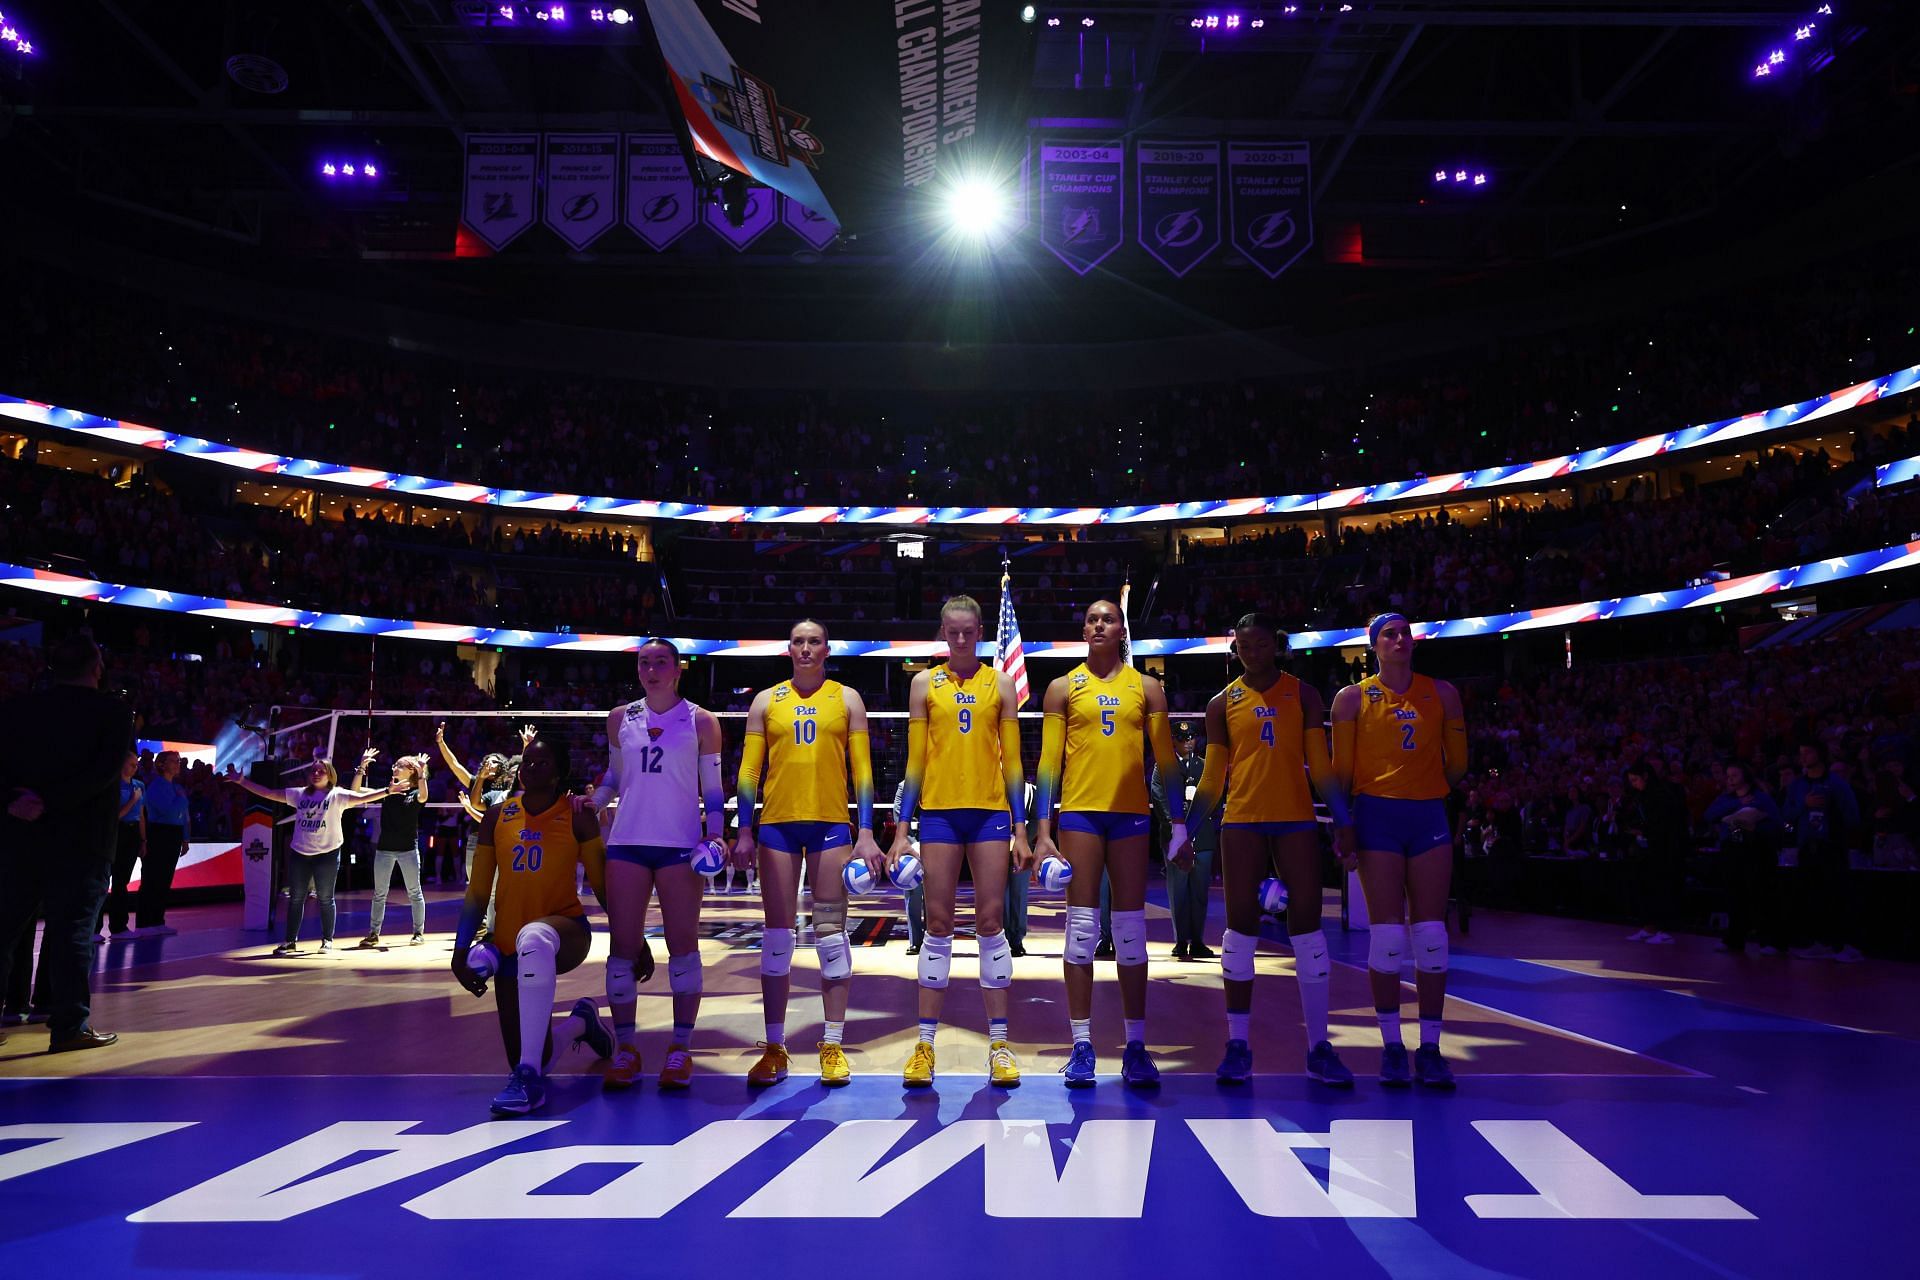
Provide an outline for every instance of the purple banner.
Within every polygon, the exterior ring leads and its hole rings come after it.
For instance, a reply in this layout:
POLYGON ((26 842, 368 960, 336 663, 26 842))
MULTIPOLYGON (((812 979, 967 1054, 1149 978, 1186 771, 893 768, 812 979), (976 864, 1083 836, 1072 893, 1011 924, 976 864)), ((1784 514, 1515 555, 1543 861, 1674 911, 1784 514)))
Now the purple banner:
POLYGON ((1137 212, 1136 236, 1141 247, 1177 277, 1182 277, 1217 249, 1221 240, 1220 147, 1217 143, 1140 142, 1136 148, 1137 212))
POLYGON ((1310 152, 1306 142, 1287 143, 1229 143, 1227 162, 1232 245, 1269 278, 1277 278, 1312 246, 1310 152))
POLYGON ((465 183, 461 221, 491 248, 498 252, 534 224, 540 147, 538 135, 474 135, 467 138, 465 183))
POLYGON ((619 150, 617 134, 549 134, 546 139, 544 220, 547 226, 574 250, 584 250, 613 226, 617 219, 619 150))
POLYGON ((1085 274, 1118 248, 1124 236, 1123 147, 1119 144, 1060 144, 1043 142, 1040 147, 1040 185, 1039 204, 1042 244, 1077 274, 1085 274))
POLYGON ((671 134, 628 134, 626 140, 627 190, 625 224, 652 249, 662 252, 692 228, 698 220, 696 193, 678 143, 671 134))
POLYGON ((833 222, 789 197, 782 196, 781 201, 783 223, 808 245, 815 250, 824 250, 838 236, 838 229, 833 222))
POLYGON ((773 227, 778 219, 778 192, 766 187, 752 187, 747 194, 745 211, 741 224, 736 227, 729 222, 717 200, 706 202, 703 206, 703 218, 708 228, 737 251, 743 251, 773 227))

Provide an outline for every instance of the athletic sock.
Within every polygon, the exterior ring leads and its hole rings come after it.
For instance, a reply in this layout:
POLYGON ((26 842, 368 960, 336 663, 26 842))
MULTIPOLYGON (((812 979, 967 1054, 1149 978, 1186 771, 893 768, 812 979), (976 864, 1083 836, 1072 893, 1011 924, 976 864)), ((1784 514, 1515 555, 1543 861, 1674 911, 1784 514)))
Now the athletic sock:
POLYGON ((822 1038, 824 1042, 837 1045, 842 1044, 845 1022, 841 1021, 829 1021, 825 1022, 822 1038))
POLYGON ((1090 1043, 1091 1037, 1091 1018, 1087 1019, 1070 1019, 1071 1039, 1074 1044, 1085 1043, 1090 1043))
POLYGON ((989 1020, 989 1042, 999 1041, 1003 1042, 1010 1040, 1008 1019, 1003 1018, 994 1018, 989 1020))
POLYGON ((1250 1011, 1228 1011, 1227 1018, 1229 1039, 1245 1042, 1250 1039, 1250 1011))
POLYGON ((1422 1017, 1419 1021, 1420 1027, 1420 1042, 1422 1047, 1439 1047, 1442 1030, 1442 1019, 1436 1018, 1431 1019, 1422 1017))
POLYGON ((1321 1042, 1329 1040, 1329 1009, 1330 983, 1323 981, 1313 982, 1301 980, 1298 984, 1301 1000, 1307 1041, 1309 1052, 1321 1042))
POLYGON ((614 1026, 614 1032, 617 1044, 624 1047, 631 1047, 637 1032, 636 1024, 632 1022, 616 1022, 614 1026))
POLYGON ((934 1044, 939 1020, 922 1018, 918 1023, 919 1041, 930 1046, 934 1044))
POLYGON ((672 1044, 684 1048, 690 1048, 694 1030, 694 1024, 674 1022, 672 1032, 672 1044))
POLYGON ((784 1023, 767 1022, 765 1026, 765 1041, 770 1045, 783 1046, 785 1041, 784 1032, 784 1023))
POLYGON ((1398 1006, 1387 1009, 1375 1009, 1384 1046, 1389 1047, 1403 1044, 1401 1036, 1401 1012, 1398 1006))
POLYGON ((1126 1043, 1144 1042, 1145 1026, 1145 1019, 1124 1019, 1124 1031, 1126 1043))

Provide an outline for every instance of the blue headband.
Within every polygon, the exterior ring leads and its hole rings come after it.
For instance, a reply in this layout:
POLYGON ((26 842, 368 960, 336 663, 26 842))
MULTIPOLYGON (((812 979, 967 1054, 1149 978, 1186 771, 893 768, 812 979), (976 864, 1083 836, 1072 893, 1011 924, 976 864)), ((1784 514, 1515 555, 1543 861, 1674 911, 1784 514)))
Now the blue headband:
POLYGON ((1403 614, 1396 612, 1386 612, 1375 616, 1368 625, 1369 646, 1377 648, 1380 630, 1389 623, 1397 621, 1407 625, 1408 621, 1403 614))

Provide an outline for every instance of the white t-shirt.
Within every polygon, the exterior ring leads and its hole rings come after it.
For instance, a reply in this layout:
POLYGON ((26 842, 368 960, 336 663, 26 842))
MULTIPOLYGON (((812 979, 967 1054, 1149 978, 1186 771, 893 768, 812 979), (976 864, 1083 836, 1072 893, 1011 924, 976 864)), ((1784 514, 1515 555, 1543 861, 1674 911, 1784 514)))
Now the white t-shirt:
POLYGON ((318 856, 333 852, 344 845, 342 825, 346 794, 345 790, 338 787, 323 791, 303 787, 286 789, 284 799, 295 811, 291 848, 295 853, 305 856, 318 856))

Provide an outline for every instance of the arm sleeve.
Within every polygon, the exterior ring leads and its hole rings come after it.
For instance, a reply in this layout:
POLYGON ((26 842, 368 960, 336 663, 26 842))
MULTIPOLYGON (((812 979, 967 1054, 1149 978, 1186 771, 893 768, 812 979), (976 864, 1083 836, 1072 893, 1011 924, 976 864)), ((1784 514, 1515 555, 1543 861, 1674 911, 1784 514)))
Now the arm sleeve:
POLYGON ((1004 781, 1012 823, 1023 827, 1027 820, 1025 797, 1025 781, 1021 753, 1021 747, 1018 720, 1004 718, 1000 723, 1000 739, 1004 781))
POLYGON ((1197 784, 1194 798, 1188 817, 1190 829, 1201 830, 1220 802, 1227 776, 1229 749, 1225 743, 1209 743, 1205 752, 1202 776, 1197 784))
POLYGON ((1310 725, 1305 736, 1305 754, 1308 773, 1313 786, 1325 802, 1334 825, 1342 827, 1351 825, 1346 793, 1327 747, 1325 734, 1315 725, 1310 725))
POLYGON ((487 904, 492 895, 496 870, 495 849, 490 843, 480 843, 476 849, 474 862, 456 931, 455 955, 464 955, 471 946, 486 912, 487 904))
POLYGON ((1175 824, 1184 823, 1186 815, 1185 783, 1179 767, 1178 756, 1174 748, 1169 718, 1166 712, 1154 711, 1147 714, 1147 733, 1169 820, 1175 824))
POLYGON ((623 756, 620 747, 610 747, 608 768, 599 785, 592 794, 591 801, 595 809, 604 809, 618 796, 618 788, 623 775, 623 756))
POLYGON ((874 790, 869 732, 864 731, 850 732, 848 740, 850 778, 857 810, 856 831, 869 831, 873 829, 874 790))
POLYGON ((1345 798, 1350 799, 1354 793, 1354 780, 1357 756, 1357 721, 1335 719, 1331 725, 1332 748, 1332 768, 1335 786, 1345 798))
POLYGON ((1449 718, 1443 722, 1442 751, 1446 779, 1450 787, 1458 785, 1468 772, 1468 741, 1465 721, 1459 718, 1449 718))
POLYGON ((746 734, 736 788, 738 826, 744 831, 756 828, 756 812, 766 755, 765 732, 751 731, 746 734))
POLYGON ((604 905, 606 901, 606 846, 603 838, 596 835, 580 844, 580 857, 585 869, 586 878, 598 901, 604 905))
POLYGON ((1037 820, 1049 820, 1053 815, 1053 809, 1060 793, 1066 731, 1065 716, 1057 712, 1047 712, 1043 719, 1042 746, 1038 770, 1036 801, 1033 816, 1037 820))
POLYGON ((721 757, 717 752, 700 755, 698 768, 705 815, 705 832, 707 837, 717 839, 724 835, 725 825, 725 794, 722 780, 721 757))
POLYGON ((926 719, 914 718, 908 721, 908 748, 905 776, 898 793, 894 818, 896 825, 909 823, 916 810, 925 773, 928 727, 926 719))

